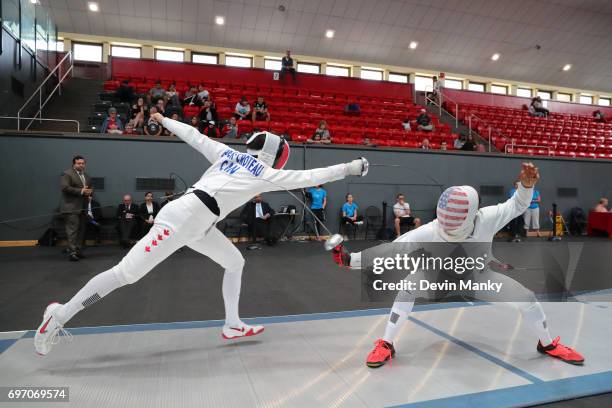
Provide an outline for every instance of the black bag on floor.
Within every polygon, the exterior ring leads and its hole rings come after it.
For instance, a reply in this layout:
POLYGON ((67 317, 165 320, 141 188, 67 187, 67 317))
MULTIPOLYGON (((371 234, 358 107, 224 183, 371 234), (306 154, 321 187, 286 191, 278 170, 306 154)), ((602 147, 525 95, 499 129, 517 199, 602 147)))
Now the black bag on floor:
POLYGON ((38 245, 41 246, 55 246, 56 242, 58 238, 58 234, 56 232, 53 228, 48 228, 44 233, 38 240, 38 245))

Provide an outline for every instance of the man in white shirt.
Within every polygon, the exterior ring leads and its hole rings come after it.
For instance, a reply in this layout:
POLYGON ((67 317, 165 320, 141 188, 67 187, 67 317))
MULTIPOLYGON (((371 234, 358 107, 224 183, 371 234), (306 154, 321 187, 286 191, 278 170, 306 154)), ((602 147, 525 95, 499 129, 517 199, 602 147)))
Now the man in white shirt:
POLYGON ((394 226, 396 237, 399 237, 401 234, 401 226, 407 225, 410 228, 418 228, 421 224, 421 219, 412 217, 411 213, 410 206, 405 200, 405 196, 401 193, 397 195, 396 202, 393 207, 394 216, 395 216, 394 222, 394 226))
POLYGON ((52 303, 45 310, 42 322, 36 332, 34 342, 37 353, 44 355, 50 351, 63 327, 76 313, 91 305, 121 286, 134 283, 143 277, 158 264, 180 248, 187 246, 207 256, 224 268, 224 275, 222 287, 226 317, 222 333, 223 338, 229 339, 260 334, 264 329, 262 325, 250 326, 240 320, 238 309, 242 272, 245 261, 239 250, 216 228, 216 224, 255 195, 263 192, 297 189, 339 180, 349 175, 361 176, 367 173, 366 160, 361 158, 348 163, 310 170, 282 170, 289 157, 289 145, 285 140, 269 132, 256 133, 247 140, 247 153, 242 153, 207 137, 191 126, 165 117, 155 112, 151 118, 162 125, 202 154, 211 164, 201 178, 178 199, 171 201, 160 210, 149 232, 128 253, 117 265, 93 278, 66 304, 52 303))

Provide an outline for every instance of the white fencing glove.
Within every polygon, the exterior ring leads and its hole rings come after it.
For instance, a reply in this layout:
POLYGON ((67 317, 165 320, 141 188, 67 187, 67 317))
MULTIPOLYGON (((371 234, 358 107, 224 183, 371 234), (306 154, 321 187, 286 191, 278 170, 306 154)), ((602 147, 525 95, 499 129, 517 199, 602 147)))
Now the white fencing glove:
POLYGON ((368 172, 369 168, 369 163, 366 158, 361 157, 361 158, 354 160, 347 164, 347 168, 349 175, 364 177, 368 172))

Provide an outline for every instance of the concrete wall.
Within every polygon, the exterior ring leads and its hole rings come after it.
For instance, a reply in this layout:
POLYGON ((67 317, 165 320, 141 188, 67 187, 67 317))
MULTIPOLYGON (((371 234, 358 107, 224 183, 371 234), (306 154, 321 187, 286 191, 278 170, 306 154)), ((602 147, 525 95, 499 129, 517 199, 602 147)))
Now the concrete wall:
MULTIPOLYGON (((0 202, 0 221, 53 213, 59 202, 59 177, 62 170, 70 167, 72 155, 81 154, 87 158, 88 171, 92 176, 105 177, 105 190, 96 192, 97 200, 103 205, 119 203, 124 193, 132 193, 135 200, 141 201, 145 191, 135 191, 135 177, 169 177, 173 174, 180 176, 189 185, 199 178, 208 165, 204 158, 188 146, 177 140, 144 137, 52 136, 17 135, 13 133, 0 134, 0 172, 2 176, 3 198, 0 202)), ((493 204, 505 199, 505 194, 518 174, 520 163, 525 158, 453 153, 368 149, 335 146, 317 147, 294 145, 288 168, 295 169, 312 168, 351 160, 364 155, 374 164, 389 164, 403 167, 372 167, 367 178, 352 178, 326 185, 329 195, 328 225, 334 232, 338 227, 337 215, 347 192, 353 193, 361 209, 386 201, 392 204, 397 193, 403 192, 418 216, 427 221, 432 219, 439 193, 448 185, 469 184, 478 189, 483 185, 500 185, 504 187, 504 196, 482 195, 483 205, 493 204)), ((591 208, 600 196, 612 196, 612 162, 539 158, 534 160, 540 168, 542 177, 538 187, 542 194, 543 207, 549 208, 554 200, 564 212, 575 206, 591 208), (558 187, 578 188, 578 197, 557 197, 558 187)), ((49 224, 51 216, 44 216, 25 221, 0 225, 0 240, 37 239, 49 224)), ((296 203, 286 192, 266 194, 265 198, 275 207, 285 203, 296 203)), ((177 179, 177 190, 183 190, 184 184, 177 179)))

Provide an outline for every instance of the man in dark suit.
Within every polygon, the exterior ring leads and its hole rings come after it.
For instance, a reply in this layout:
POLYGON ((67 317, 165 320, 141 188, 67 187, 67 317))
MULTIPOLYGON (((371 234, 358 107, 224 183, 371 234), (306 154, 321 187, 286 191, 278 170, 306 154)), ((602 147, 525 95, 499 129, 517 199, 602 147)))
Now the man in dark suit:
POLYGON ((130 195, 125 195, 123 198, 123 203, 118 205, 116 217, 118 221, 119 242, 122 247, 127 248, 130 243, 130 238, 132 238, 138 225, 139 215, 139 209, 138 205, 134 204, 130 195))
POLYGON ((64 218, 66 234, 68 242, 69 261, 77 261, 83 257, 81 251, 83 227, 85 217, 84 210, 87 203, 87 197, 93 193, 90 176, 85 172, 86 162, 82 156, 78 155, 73 158, 73 167, 64 171, 61 178, 61 187, 62 195, 60 205, 60 211, 64 218))
POLYGON ((261 195, 257 194, 252 201, 246 204, 241 213, 241 218, 249 226, 249 235, 254 244, 258 235, 265 238, 267 245, 273 245, 277 240, 271 235, 271 220, 275 212, 268 203, 263 201, 261 195))

